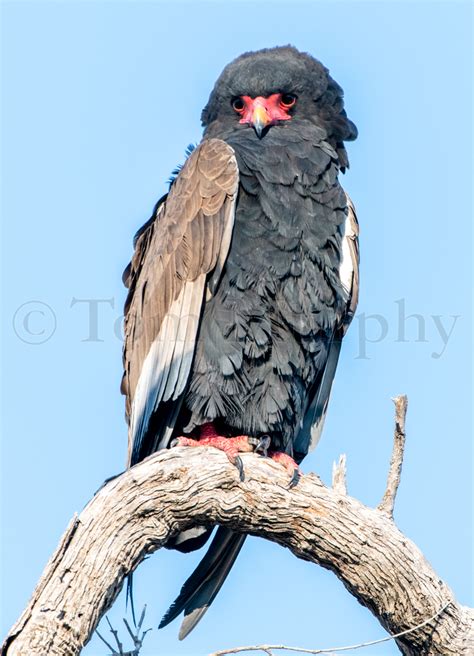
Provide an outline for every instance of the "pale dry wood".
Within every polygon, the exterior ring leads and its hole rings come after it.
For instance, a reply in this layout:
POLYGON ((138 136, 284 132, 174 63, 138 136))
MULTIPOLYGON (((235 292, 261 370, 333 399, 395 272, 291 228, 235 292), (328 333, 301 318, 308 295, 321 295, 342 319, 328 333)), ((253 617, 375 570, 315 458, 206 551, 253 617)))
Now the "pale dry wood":
POLYGON ((333 462, 332 475, 332 487, 334 491, 344 495, 347 494, 346 471, 346 455, 341 453, 338 463, 333 462))
POLYGON ((47 567, 30 605, 12 630, 2 649, 3 656, 66 656, 78 654, 121 589, 125 575, 137 567, 144 557, 164 545, 170 536, 195 524, 220 524, 269 539, 289 548, 297 557, 319 564, 333 571, 356 598, 373 612, 388 632, 395 633, 409 629, 435 614, 445 604, 450 604, 437 620, 399 639, 397 643, 404 654, 456 656, 474 654, 473 611, 457 603, 449 587, 438 577, 417 547, 400 532, 389 517, 325 486, 315 474, 304 475, 296 488, 289 489, 286 471, 275 463, 252 454, 242 454, 247 479, 240 483, 237 471, 223 453, 211 448, 194 449, 176 448, 152 456, 112 481, 97 494, 68 529, 59 549, 47 567))
POLYGON ((405 446, 406 435, 405 428, 405 423, 407 410, 408 400, 406 395, 400 395, 393 399, 395 406, 395 417, 394 440, 392 453, 385 492, 381 502, 378 507, 381 512, 385 513, 388 517, 393 517, 394 506, 400 482, 405 446))

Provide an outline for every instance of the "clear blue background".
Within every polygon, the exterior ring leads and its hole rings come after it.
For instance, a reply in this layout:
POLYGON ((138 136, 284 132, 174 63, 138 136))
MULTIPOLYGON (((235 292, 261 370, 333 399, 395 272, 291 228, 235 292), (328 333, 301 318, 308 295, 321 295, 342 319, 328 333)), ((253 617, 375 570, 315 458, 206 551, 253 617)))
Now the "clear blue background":
MULTIPOLYGON (((345 90, 347 112, 359 127, 359 139, 348 146, 352 167, 342 181, 357 206, 361 227, 361 295, 358 315, 345 342, 323 440, 303 466, 329 481, 332 461, 347 452, 349 492, 369 505, 377 504, 383 492, 392 443, 392 395, 409 394, 408 440, 402 481, 396 509, 396 523, 419 547, 463 603, 472 602, 471 318, 471 209, 470 4, 454 2, 284 2, 249 3, 111 2, 3 3, 3 293, 2 630, 4 635, 26 603, 43 568, 74 511, 80 511, 104 478, 122 469, 126 451, 126 430, 120 393, 121 343, 113 332, 125 298, 120 275, 131 254, 131 235, 148 217, 174 166, 183 160, 185 146, 200 139, 200 111, 221 68, 242 51, 289 42, 321 59, 345 90), (56 331, 44 344, 30 344, 32 333, 50 329, 45 316, 33 314, 26 335, 20 306, 32 300, 48 304, 56 316, 56 331), (71 305, 72 299, 114 299, 99 307, 99 341, 86 341, 90 330, 86 304, 71 305), (425 325, 426 341, 418 341, 418 320, 407 319, 405 341, 400 340, 399 300, 404 298, 406 314, 418 313, 425 325), (459 315, 442 356, 442 341, 432 316, 438 314, 448 331, 459 315), (370 314, 383 315, 389 329, 384 339, 369 345, 362 338, 379 339, 379 319, 367 319, 370 314)), ((375 619, 351 597, 332 573, 294 558, 288 551, 262 540, 250 539, 220 595, 197 630, 183 644, 177 641, 178 623, 148 635, 142 655, 203 654, 229 645, 278 642, 316 648, 356 643, 385 635, 375 619)), ((141 566, 136 577, 136 603, 149 605, 147 625, 154 627, 199 557, 161 551, 141 566)), ((108 651, 95 637, 83 654, 101 656, 108 651)), ((122 596, 109 615, 118 626, 125 608, 122 596)), ((399 653, 390 642, 366 651, 382 655, 399 653)))

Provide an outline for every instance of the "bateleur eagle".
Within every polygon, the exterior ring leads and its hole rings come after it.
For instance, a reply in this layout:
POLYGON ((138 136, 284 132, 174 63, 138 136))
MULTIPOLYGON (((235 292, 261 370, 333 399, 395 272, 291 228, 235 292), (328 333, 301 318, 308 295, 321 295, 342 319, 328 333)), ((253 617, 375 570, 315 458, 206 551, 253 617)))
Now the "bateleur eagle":
MULTIPOLYGON (((297 465, 319 440, 343 337, 356 309, 358 293, 358 227, 353 205, 339 183, 338 174, 349 165, 343 141, 355 139, 358 132, 344 110, 342 90, 320 61, 290 46, 245 53, 229 64, 219 77, 202 114, 203 138, 172 181, 169 193, 158 202, 151 218, 136 234, 134 255, 123 276, 129 291, 125 307, 124 375, 122 384, 129 427, 128 466, 132 466, 154 452, 178 444, 206 444, 222 448, 243 473, 238 452, 258 448, 283 463, 297 481, 297 465)), ((219 526, 208 551, 161 622, 162 627, 185 611, 179 638, 185 637, 202 617, 222 585, 245 540, 245 536, 219 526)), ((175 537, 167 546, 183 551, 198 549, 208 540, 212 529, 196 527, 175 537)))

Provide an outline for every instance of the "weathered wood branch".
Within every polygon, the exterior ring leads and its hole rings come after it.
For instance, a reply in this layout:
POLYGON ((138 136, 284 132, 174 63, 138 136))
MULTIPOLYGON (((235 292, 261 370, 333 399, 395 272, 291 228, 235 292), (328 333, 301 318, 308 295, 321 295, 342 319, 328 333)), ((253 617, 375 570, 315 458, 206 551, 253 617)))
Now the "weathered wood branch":
POLYGON ((309 654, 313 655, 320 654, 325 654, 331 656, 335 656, 335 652, 344 652, 356 650, 377 645, 403 636, 403 635, 411 633, 436 620, 446 609, 451 602, 448 602, 433 616, 418 625, 397 634, 392 634, 384 638, 351 645, 317 649, 299 647, 277 644, 251 645, 237 647, 220 650, 209 655, 210 656, 228 656, 232 654, 247 652, 261 652, 266 653, 270 656, 275 656, 274 652, 290 652, 300 654, 309 654))
POLYGON ((56 552, 49 562, 28 606, 7 637, 1 652, 4 656, 67 656, 78 654, 121 589, 125 576, 136 568, 144 557, 164 545, 170 536, 194 524, 222 524, 237 530, 266 538, 287 547, 298 557, 318 564, 333 571, 355 597, 373 613, 390 633, 397 633, 422 623, 448 604, 444 612, 433 621, 397 641, 403 654, 457 656, 474 654, 474 611, 458 604, 449 588, 436 574, 416 546, 400 532, 386 513, 368 507, 340 491, 343 487, 327 488, 315 474, 304 475, 297 487, 289 490, 286 471, 271 461, 252 454, 242 454, 247 479, 240 483, 237 471, 223 453, 211 448, 193 449, 177 448, 156 454, 107 484, 90 502, 80 515, 72 520, 56 552))
POLYGON ((405 428, 405 424, 408 402, 407 395, 400 395, 393 399, 395 406, 395 423, 393 447, 385 492, 381 502, 378 507, 380 511, 392 518, 396 497, 400 482, 405 446, 406 435, 405 428))
POLYGON ((338 463, 333 462, 332 475, 332 486, 334 491, 343 494, 347 494, 346 469, 346 455, 341 453, 338 463))

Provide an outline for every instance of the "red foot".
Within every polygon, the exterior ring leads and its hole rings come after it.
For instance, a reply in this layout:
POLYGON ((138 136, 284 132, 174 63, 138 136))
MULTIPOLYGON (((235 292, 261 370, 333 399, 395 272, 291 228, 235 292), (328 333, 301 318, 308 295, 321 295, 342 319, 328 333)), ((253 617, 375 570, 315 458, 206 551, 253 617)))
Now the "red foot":
MULTIPOLYGON (((241 435, 234 437, 227 437, 218 434, 212 422, 204 424, 200 427, 200 432, 199 437, 195 439, 183 436, 174 439, 171 445, 176 446, 198 447, 199 446, 210 446, 222 451, 226 454, 230 462, 236 466, 239 471, 240 479, 244 481, 243 465, 239 453, 255 451, 266 455, 270 440, 269 436, 263 436, 260 440, 252 439, 245 435, 241 435)), ((291 478, 289 486, 291 488, 297 484, 301 475, 298 465, 291 456, 285 453, 276 451, 269 451, 268 456, 274 461, 283 465, 291 478)))
POLYGON ((282 464, 285 468, 288 473, 291 477, 289 486, 290 488, 294 487, 298 483, 301 476, 301 473, 298 465, 292 457, 287 454, 283 452, 274 451, 269 453, 269 457, 276 462, 282 464))
POLYGON ((254 446, 249 443, 248 436, 242 435, 234 437, 227 437, 219 435, 211 422, 200 426, 200 434, 198 438, 194 439, 182 436, 175 439, 172 444, 174 446, 187 446, 191 447, 206 446, 210 446, 218 449, 224 452, 227 456, 230 462, 238 468, 241 481, 244 481, 243 464, 238 454, 244 452, 253 452, 254 446))

